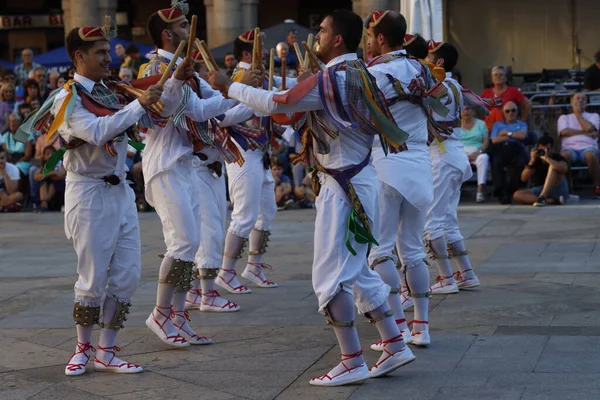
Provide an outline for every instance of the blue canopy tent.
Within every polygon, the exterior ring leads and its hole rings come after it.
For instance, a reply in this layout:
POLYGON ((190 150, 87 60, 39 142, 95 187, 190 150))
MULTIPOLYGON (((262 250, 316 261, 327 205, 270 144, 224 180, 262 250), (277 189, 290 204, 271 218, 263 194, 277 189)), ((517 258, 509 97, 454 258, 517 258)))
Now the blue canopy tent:
MULTIPOLYGON (((52 50, 34 57, 34 61, 49 69, 57 69, 60 71, 64 71, 73 65, 67 53, 65 46, 52 50)), ((117 38, 110 41, 111 50, 110 55, 113 61, 110 66, 110 68, 118 68, 120 64, 120 61, 114 50, 115 44, 122 44, 125 48, 133 42, 117 38)), ((136 44, 142 56, 154 50, 155 47, 141 44, 136 44)))
POLYGON ((1 59, 0 60, 0 69, 4 69, 11 70, 13 69, 15 65, 12 63, 8 61, 1 59))

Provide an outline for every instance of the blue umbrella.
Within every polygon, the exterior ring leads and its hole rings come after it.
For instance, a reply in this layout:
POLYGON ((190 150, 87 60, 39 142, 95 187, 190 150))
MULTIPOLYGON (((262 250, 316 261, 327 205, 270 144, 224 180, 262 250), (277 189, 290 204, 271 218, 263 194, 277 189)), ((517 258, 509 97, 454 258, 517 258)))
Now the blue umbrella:
MULTIPOLYGON (((52 50, 34 57, 34 61, 49 69, 52 68, 65 69, 70 67, 72 63, 69 57, 65 46, 52 50)), ((113 61, 110 66, 110 68, 117 68, 120 64, 120 60, 114 50, 115 44, 122 44, 125 48, 133 42, 117 38, 110 41, 111 50, 110 55, 113 61)), ((144 55, 154 50, 155 47, 141 44, 136 44, 142 55, 144 55)))
POLYGON ((0 68, 6 69, 10 69, 11 71, 14 67, 16 65, 8 61, 0 59, 0 68))

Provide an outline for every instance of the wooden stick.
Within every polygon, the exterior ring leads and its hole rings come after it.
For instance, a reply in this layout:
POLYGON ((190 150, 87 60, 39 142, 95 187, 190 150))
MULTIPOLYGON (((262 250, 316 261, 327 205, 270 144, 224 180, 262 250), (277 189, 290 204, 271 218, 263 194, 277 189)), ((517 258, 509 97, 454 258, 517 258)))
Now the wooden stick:
POLYGON ((273 88, 274 83, 274 79, 275 55, 275 49, 272 48, 270 51, 269 68, 269 78, 268 89, 270 92, 273 88))
POLYGON ((253 48, 251 68, 254 70, 259 68, 259 59, 260 57, 260 62, 262 62, 262 49, 260 49, 260 28, 256 27, 254 31, 254 37, 253 48))
POLYGON ((300 48, 297 42, 295 42, 294 45, 294 49, 296 53, 298 60, 299 66, 303 68, 304 68, 305 62, 303 56, 302 56, 300 48))
POLYGON ((207 45, 205 41, 196 39, 196 44, 201 54, 209 72, 212 71, 219 71, 219 68, 218 64, 210 52, 207 45))
POLYGON ((177 61, 183 53, 185 49, 185 47, 187 43, 185 40, 182 40, 179 45, 174 55, 162 76, 160 80, 157 84, 157 86, 164 86, 165 83, 169 77, 173 68, 174 68, 177 61))
POLYGON ((199 39, 195 39, 198 41, 197 45, 198 49, 209 72, 214 71, 218 71, 218 69, 215 69, 210 59, 210 57, 207 53, 205 49, 201 46, 199 42, 200 42, 199 39))
POLYGON ((286 79, 287 73, 286 69, 287 65, 287 60, 288 59, 285 58, 281 59, 281 74, 282 82, 280 90, 286 90, 286 79))
POLYGON ((363 32, 362 42, 363 52, 363 60, 365 63, 368 62, 368 51, 367 46, 368 48, 367 36, 366 32, 363 32))
POLYGON ((190 27, 190 34, 188 42, 187 57, 187 58, 191 58, 192 56, 194 44, 196 37, 197 16, 193 14, 190 27))
MULTIPOLYGON (((314 40, 314 36, 311 32, 308 36, 307 41, 307 45, 312 52, 314 40)), ((304 61, 305 63, 304 68, 308 68, 309 66, 309 60, 306 59, 306 57, 305 55, 304 61)))
POLYGON ((312 51, 308 46, 306 42, 302 42, 302 44, 306 51, 305 60, 308 58, 311 69, 313 68, 317 70, 321 70, 321 68, 319 62, 317 58, 312 51))

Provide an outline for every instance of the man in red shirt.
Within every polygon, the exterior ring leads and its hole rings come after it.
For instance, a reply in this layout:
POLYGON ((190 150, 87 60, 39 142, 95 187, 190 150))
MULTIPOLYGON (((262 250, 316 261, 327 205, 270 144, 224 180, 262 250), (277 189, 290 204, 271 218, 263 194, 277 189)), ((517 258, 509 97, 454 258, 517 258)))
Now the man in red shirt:
POLYGON ((492 73, 491 75, 493 86, 484 90, 481 95, 482 98, 491 98, 495 99, 500 98, 503 102, 497 106, 499 107, 490 108, 491 114, 487 116, 485 120, 489 131, 491 132, 494 123, 503 121, 502 106, 511 101, 516 103, 520 109, 520 119, 526 121, 531 108, 531 103, 522 93, 517 87, 507 85, 507 76, 506 69, 501 66, 497 66, 492 69, 492 73))

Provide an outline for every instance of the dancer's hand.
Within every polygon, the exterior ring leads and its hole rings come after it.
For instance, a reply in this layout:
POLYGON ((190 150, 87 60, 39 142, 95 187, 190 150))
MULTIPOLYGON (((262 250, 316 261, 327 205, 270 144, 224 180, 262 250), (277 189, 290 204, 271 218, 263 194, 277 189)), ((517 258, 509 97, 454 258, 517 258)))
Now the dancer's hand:
POLYGON ((163 92, 163 87, 156 85, 152 85, 145 91, 143 93, 139 99, 140 104, 145 108, 146 108, 158 102, 160 99, 163 92))

